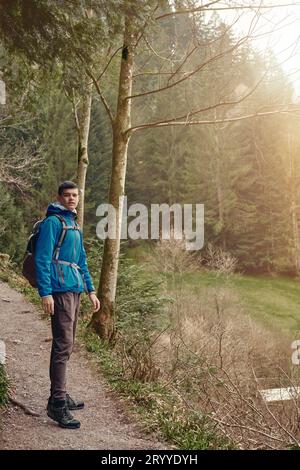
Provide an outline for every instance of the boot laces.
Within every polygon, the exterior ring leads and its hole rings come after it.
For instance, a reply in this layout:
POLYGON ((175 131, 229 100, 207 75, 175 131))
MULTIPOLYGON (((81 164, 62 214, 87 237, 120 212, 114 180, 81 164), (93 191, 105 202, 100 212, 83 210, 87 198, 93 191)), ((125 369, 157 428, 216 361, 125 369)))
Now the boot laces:
POLYGON ((73 417, 70 412, 67 406, 64 406, 62 410, 62 418, 66 418, 70 420, 74 419, 73 418, 73 417))

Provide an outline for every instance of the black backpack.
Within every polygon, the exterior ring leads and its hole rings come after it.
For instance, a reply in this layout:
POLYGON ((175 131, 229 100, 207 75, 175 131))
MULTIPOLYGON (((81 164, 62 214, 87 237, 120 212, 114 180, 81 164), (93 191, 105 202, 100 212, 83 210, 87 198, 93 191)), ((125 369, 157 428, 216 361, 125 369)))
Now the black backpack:
MULTIPOLYGON (((23 267, 22 272, 23 276, 27 279, 32 287, 37 287, 36 278, 35 264, 34 260, 35 248, 38 237, 40 232, 40 228, 41 224, 47 217, 45 217, 34 224, 31 235, 29 236, 27 246, 26 253, 23 262, 23 267)), ((56 259, 58 259, 60 249, 65 238, 68 229, 75 228, 68 226, 64 218, 57 214, 53 214, 61 221, 62 225, 62 231, 57 245, 56 246, 54 251, 56 259)), ((76 224, 76 229, 80 230, 77 222, 76 224)))

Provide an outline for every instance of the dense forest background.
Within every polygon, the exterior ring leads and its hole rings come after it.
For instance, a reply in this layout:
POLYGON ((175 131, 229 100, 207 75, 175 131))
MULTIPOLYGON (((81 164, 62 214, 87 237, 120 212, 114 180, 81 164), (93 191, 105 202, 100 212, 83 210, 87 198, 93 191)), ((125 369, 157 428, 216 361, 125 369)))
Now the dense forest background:
MULTIPOLYGON (((48 204, 56 199, 57 186, 64 180, 76 180, 81 194, 77 217, 82 220, 89 267, 102 307, 92 314, 88 296, 83 296, 80 313, 80 336, 113 387, 143 409, 147 422, 182 449, 234 448, 255 449, 300 448, 299 399, 278 400, 270 406, 261 393, 267 388, 297 387, 299 391, 300 205, 300 103, 295 75, 289 74, 272 47, 258 50, 256 41, 263 36, 271 43, 272 33, 288 34, 289 26, 298 21, 299 2, 292 2, 292 14, 279 2, 244 0, 115 0, 0 0, 0 279, 40 306, 39 294, 20 276, 22 260, 33 224, 45 215, 48 204), (138 202, 150 208, 151 204, 204 204, 204 248, 191 254, 179 240, 120 240, 120 224, 123 193, 128 197, 127 206, 138 202), (97 206, 110 202, 117 210, 117 235, 100 243, 96 236, 97 206), (278 11, 264 32, 260 27, 260 18, 265 27, 269 9, 278 11), (247 28, 238 28, 248 18, 247 28)), ((286 53, 298 54, 298 38, 286 53)))
MULTIPOLYGON (((129 204, 140 202, 148 206, 152 203, 203 203, 205 208, 205 245, 210 242, 227 250, 238 259, 237 269, 246 272, 275 272, 295 274, 299 271, 299 233, 297 209, 300 203, 299 183, 300 175, 300 164, 299 118, 294 113, 274 113, 253 118, 215 124, 147 129, 134 135, 129 143, 126 189, 129 204)), ((13 55, 1 46, 0 68, 6 87, 6 104, 0 105, 1 178, 0 189, 0 251, 8 253, 15 262, 21 262, 27 237, 35 220, 43 216, 48 203, 54 200, 58 184, 65 179, 76 179, 77 157, 77 138, 72 104, 65 91, 64 76, 54 67, 47 74, 39 67, 29 66, 22 56, 13 55)), ((233 107, 216 107, 205 113, 205 118, 213 120, 268 111, 268 106, 274 108, 293 103, 294 90, 292 85, 274 57, 262 57, 246 43, 232 54, 227 53, 217 61, 213 61, 192 79, 162 93, 139 98, 133 102, 133 125, 167 115, 170 110, 180 113, 188 103, 209 107, 211 101, 218 102, 220 96, 238 100, 241 94, 254 89, 247 98, 233 107), (264 72, 264 79, 256 89, 256 84, 264 72)), ((112 138, 109 122, 102 104, 96 94, 93 98, 89 144, 89 167, 87 173, 85 219, 85 237, 95 237, 97 206, 107 200, 111 164, 112 138)), ((155 38, 155 49, 167 52, 171 45, 179 55, 194 37, 187 15, 178 15, 164 22, 164 34, 155 38)), ((235 35, 215 12, 208 22, 200 19, 197 25, 197 41, 213 44, 220 35, 228 50, 236 40, 235 35)), ((107 70, 106 93, 112 103, 115 99, 116 67, 107 70)), ((148 60, 155 69, 155 54, 150 60, 142 48, 136 58, 138 65, 148 60)), ((199 62, 199 55, 191 59, 191 66, 199 62)), ((155 87, 158 79, 155 75, 152 80, 155 87)))

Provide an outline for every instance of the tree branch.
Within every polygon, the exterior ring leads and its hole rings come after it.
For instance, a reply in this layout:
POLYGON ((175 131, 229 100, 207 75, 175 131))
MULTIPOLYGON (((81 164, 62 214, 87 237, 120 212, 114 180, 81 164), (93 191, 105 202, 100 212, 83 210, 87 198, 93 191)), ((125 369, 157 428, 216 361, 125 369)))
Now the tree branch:
POLYGON ((207 47, 216 42, 219 41, 228 34, 228 33, 233 27, 240 19, 242 15, 239 15, 234 22, 229 25, 224 31, 221 36, 217 37, 205 44, 199 44, 192 49, 186 56, 186 57, 182 62, 177 68, 172 75, 168 80, 168 84, 171 79, 174 76, 178 73, 183 66, 184 64, 187 60, 198 48, 202 46, 207 47))
POLYGON ((105 72, 109 66, 112 60, 117 53, 121 50, 122 50, 123 46, 119 46, 121 47, 117 48, 115 52, 113 53, 108 62, 97 79, 97 81, 100 81, 105 72))
POLYGON ((197 67, 191 72, 189 73, 184 77, 166 86, 146 92, 128 96, 126 99, 130 99, 144 96, 164 91, 173 87, 179 84, 188 79, 204 68, 205 66, 218 60, 229 53, 233 51, 237 48, 244 42, 248 39, 248 36, 241 38, 236 44, 227 50, 222 52, 218 54, 206 61, 201 64, 197 67))
POLYGON ((100 87, 96 78, 90 70, 89 68, 86 68, 86 72, 91 79, 92 79, 96 89, 106 110, 112 125, 114 124, 114 117, 112 113, 104 95, 100 88, 100 87))
POLYGON ((284 4, 260 5, 239 5, 235 6, 215 7, 210 8, 210 5, 217 4, 219 0, 209 3, 205 5, 198 7, 189 9, 179 10, 168 13, 166 13, 155 18, 157 20, 163 19, 167 17, 172 16, 179 14, 185 14, 197 12, 209 11, 244 10, 258 10, 276 8, 282 8, 290 6, 300 6, 300 2, 294 3, 284 4))
POLYGON ((83 55, 78 51, 75 52, 77 56, 84 66, 86 74, 91 78, 99 95, 104 106, 110 119, 112 126, 114 123, 114 117, 106 100, 101 90, 98 82, 96 78, 86 63, 85 59, 81 56, 83 55))
POLYGON ((159 6, 159 2, 158 2, 149 16, 145 21, 143 26, 142 27, 140 31, 140 34, 138 38, 137 39, 136 43, 134 44, 134 48, 136 48, 139 42, 144 35, 145 30, 146 28, 159 6))
MULTIPOLYGON (((152 53, 160 59, 166 61, 170 62, 172 63, 176 61, 174 59, 169 59, 171 58, 161 56, 159 53, 154 50, 152 46, 149 42, 147 38, 144 36, 143 38, 148 47, 152 53)), ((176 60, 177 62, 181 62, 182 59, 178 59, 176 60)))
POLYGON ((213 120, 209 120, 189 121, 188 119, 185 121, 172 121, 156 123, 152 123, 136 126, 128 129, 125 133, 132 133, 141 129, 150 128, 176 126, 204 125, 211 124, 219 124, 239 121, 256 117, 260 117, 278 114, 284 114, 293 112, 300 111, 300 106, 296 107, 296 106, 292 104, 294 108, 286 109, 269 111, 254 113, 232 118, 228 118, 213 120))
MULTIPOLYGON (((268 71, 266 71, 260 79, 250 91, 237 100, 217 103, 197 110, 189 112, 183 115, 171 118, 167 120, 158 121, 151 123, 147 123, 151 127, 156 127, 163 123, 168 123, 184 119, 187 120, 191 117, 196 115, 202 113, 218 108, 222 106, 233 106, 238 104, 245 100, 254 93, 254 92, 263 81, 268 71)), ((129 131, 130 131, 136 128, 130 128, 129 131)))

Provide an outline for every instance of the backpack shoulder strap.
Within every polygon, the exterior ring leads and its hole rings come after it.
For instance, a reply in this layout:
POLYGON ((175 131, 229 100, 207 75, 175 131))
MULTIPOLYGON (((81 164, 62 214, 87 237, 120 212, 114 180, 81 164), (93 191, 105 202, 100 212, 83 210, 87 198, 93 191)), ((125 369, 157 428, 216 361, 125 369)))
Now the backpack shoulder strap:
POLYGON ((56 261, 59 257, 60 249, 65 238, 67 230, 67 224, 65 220, 61 215, 57 214, 52 214, 56 217, 61 221, 62 225, 62 231, 57 244, 54 250, 53 259, 56 259, 56 261))
POLYGON ((27 242, 26 253, 28 253, 33 254, 35 250, 35 246, 36 242, 39 232, 40 227, 42 223, 45 219, 46 217, 42 218, 44 219, 40 219, 34 223, 32 230, 27 242))

